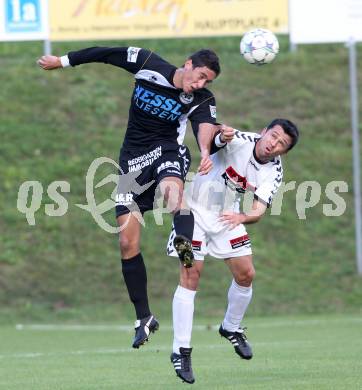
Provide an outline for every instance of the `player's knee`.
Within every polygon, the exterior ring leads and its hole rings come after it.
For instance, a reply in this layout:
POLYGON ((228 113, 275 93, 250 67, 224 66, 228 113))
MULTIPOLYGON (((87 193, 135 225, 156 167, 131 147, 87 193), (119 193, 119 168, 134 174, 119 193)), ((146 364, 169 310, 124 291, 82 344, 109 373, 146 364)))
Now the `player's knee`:
POLYGON ((169 181, 169 182, 165 180, 165 181, 162 182, 161 190, 168 209, 170 212, 174 212, 179 211, 182 200, 183 192, 183 188, 177 183, 173 181, 169 181))
POLYGON ((178 211, 180 209, 181 205, 182 195, 183 193, 177 189, 173 189, 166 193, 165 200, 169 210, 174 213, 178 211))
POLYGON ((201 274, 199 269, 196 268, 198 267, 193 266, 193 267, 185 269, 181 272, 180 281, 181 286, 188 289, 193 290, 197 290, 201 274))
POLYGON ((200 272, 196 267, 192 267, 191 270, 189 278, 190 282, 196 287, 197 287, 200 279, 200 272))
POLYGON ((133 237, 131 237, 121 233, 119 237, 119 242, 121 253, 123 257, 128 257, 134 252, 137 254, 139 251, 139 245, 138 240, 133 237))
POLYGON ((251 285, 253 280, 255 276, 255 271, 254 267, 250 267, 234 276, 236 283, 241 286, 248 287, 251 285))

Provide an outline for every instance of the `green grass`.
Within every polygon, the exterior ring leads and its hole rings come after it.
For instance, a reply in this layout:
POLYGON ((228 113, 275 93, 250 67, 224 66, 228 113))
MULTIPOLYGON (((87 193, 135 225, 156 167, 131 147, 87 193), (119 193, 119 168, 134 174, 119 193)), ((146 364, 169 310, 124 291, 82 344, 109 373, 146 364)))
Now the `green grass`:
MULTIPOLYGON (((224 339, 220 338, 214 326, 220 319, 196 322, 197 328, 193 334, 193 367, 196 380, 194 389, 225 389, 280 390, 311 389, 326 390, 337 389, 356 390, 362 388, 361 365, 362 340, 360 336, 362 321, 358 316, 316 316, 304 317, 285 317, 255 318, 247 321, 249 340, 253 343, 254 357, 251 361, 241 360, 234 352, 232 346, 224 339)), ((172 337, 170 326, 161 321, 161 329, 152 338, 150 342, 139 350, 133 350, 129 347, 133 336, 130 325, 128 330, 117 330, 114 324, 97 330, 93 327, 77 330, 56 328, 52 330, 31 329, 25 325, 22 331, 9 326, 0 328, 1 336, 0 365, 0 388, 8 390, 51 390, 154 389, 174 389, 187 387, 175 375, 169 360, 172 337)))
MULTIPOLYGON (((3 82, 0 95, 0 323, 12 321, 17 317, 40 319, 77 316, 119 319, 127 315, 122 308, 129 305, 120 270, 117 237, 101 230, 89 214, 74 205, 85 202, 85 176, 91 162, 97 157, 106 156, 117 160, 124 133, 133 81, 131 76, 114 67, 96 64, 52 72, 44 72, 35 65, 35 61, 42 53, 42 43, 0 43, 0 78, 3 82), (24 215, 17 210, 18 187, 26 180, 38 180, 45 189, 41 205, 35 216, 36 226, 29 226, 24 215), (69 207, 67 214, 62 217, 48 217, 45 213, 45 204, 52 203, 46 192, 48 185, 56 180, 67 180, 70 184, 70 193, 65 194, 69 207), (112 313, 106 307, 118 307, 112 313)), ((315 312, 361 312, 362 290, 361 278, 357 276, 355 264, 351 142, 348 76, 348 51, 343 45, 325 45, 301 46, 296 53, 289 53, 287 40, 284 35, 280 40, 282 50, 273 64, 263 67, 250 66, 240 58, 237 37, 171 40, 149 40, 133 42, 136 46, 149 47, 173 63, 181 65, 186 55, 202 47, 209 47, 217 51, 221 59, 222 73, 211 87, 217 98, 219 120, 239 128, 252 131, 262 128, 274 117, 287 117, 295 121, 301 129, 301 142, 284 160, 285 181, 295 180, 297 185, 306 180, 318 181, 322 189, 321 201, 306 212, 307 219, 299 220, 296 210, 296 190, 285 193, 281 216, 266 216, 258 225, 247 227, 252 240, 256 267, 255 296, 250 315, 315 312), (343 180, 349 185, 349 192, 341 194, 347 205, 345 213, 340 217, 324 217, 322 205, 330 202, 324 194, 325 187, 331 180, 343 180)), ((166 258, 164 249, 170 227, 170 219, 162 226, 156 226, 150 213, 147 217, 142 239, 142 249, 149 273, 149 290, 153 307, 162 307, 164 299, 169 299, 177 283, 177 266, 166 258)), ((225 300, 218 292, 228 287, 230 277, 222 263, 210 262, 205 270, 200 293, 208 303, 200 308, 204 316, 217 315, 225 300)), ((125 45, 130 42, 69 42, 53 44, 53 53, 60 55, 70 50, 93 45, 125 45)), ((187 141, 193 152, 193 170, 197 166, 198 156, 193 137, 189 135, 187 141)), ((105 185, 96 196, 98 201, 105 199, 113 188, 105 185)), ((105 217, 114 224, 114 214, 112 209, 105 217)), ((362 61, 358 62, 358 72, 362 75, 362 61)), ((360 44, 357 53, 362 54, 360 44)))

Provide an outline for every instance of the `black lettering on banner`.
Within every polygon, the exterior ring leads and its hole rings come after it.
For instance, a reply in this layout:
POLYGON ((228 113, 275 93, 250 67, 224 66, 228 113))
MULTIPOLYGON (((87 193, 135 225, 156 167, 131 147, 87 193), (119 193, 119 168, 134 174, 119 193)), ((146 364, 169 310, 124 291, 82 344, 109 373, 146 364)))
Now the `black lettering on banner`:
POLYGON ((233 18, 213 20, 200 20, 195 22, 194 26, 195 30, 199 30, 203 31, 207 30, 218 31, 228 29, 237 29, 242 30, 254 28, 258 27, 263 28, 269 28, 277 22, 271 20, 267 17, 257 17, 255 18, 246 19, 240 18, 233 18))

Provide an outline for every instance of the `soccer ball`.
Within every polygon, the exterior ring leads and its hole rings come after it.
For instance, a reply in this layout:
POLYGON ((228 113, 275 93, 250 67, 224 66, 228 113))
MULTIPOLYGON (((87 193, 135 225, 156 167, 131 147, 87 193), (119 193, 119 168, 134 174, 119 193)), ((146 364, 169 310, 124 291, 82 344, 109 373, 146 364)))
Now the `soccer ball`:
POLYGON ((240 52, 244 59, 251 64, 261 65, 269 63, 273 61, 279 50, 279 43, 277 37, 270 31, 266 29, 257 28, 249 31, 244 34, 241 40, 240 45, 240 52))

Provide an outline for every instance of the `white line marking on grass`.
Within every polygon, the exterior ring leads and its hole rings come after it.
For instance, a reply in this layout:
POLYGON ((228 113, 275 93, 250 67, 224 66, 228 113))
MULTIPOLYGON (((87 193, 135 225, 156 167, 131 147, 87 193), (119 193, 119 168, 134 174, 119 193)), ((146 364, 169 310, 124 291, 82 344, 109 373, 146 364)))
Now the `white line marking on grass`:
MULTIPOLYGON (((133 332, 134 330, 133 326, 129 325, 93 325, 71 324, 16 324, 15 329, 19 331, 27 330, 46 331, 110 331, 133 332)), ((345 318, 336 318, 314 319, 288 320, 269 322, 267 317, 264 323, 253 323, 253 319, 250 320, 252 328, 269 328, 282 327, 305 326, 311 326, 327 324, 329 325, 333 324, 354 323, 362 323, 362 317, 349 317, 345 318)), ((214 325, 208 324, 206 325, 194 325, 192 330, 197 331, 218 330, 220 324, 214 325)), ((169 324, 165 325, 161 325, 160 330, 172 331, 173 327, 169 324)))
POLYGON ((70 325, 64 324, 17 324, 15 327, 16 330, 29 330, 52 331, 102 331, 132 331, 135 329, 130 325, 90 325, 74 324, 70 325))
MULTIPOLYGON (((134 348, 123 348, 111 349, 103 348, 105 349, 85 350, 79 350, 63 352, 24 352, 8 354, 0 354, 0 359, 30 359, 39 358, 60 357, 69 356, 92 355, 105 355, 131 353, 138 353, 134 348)), ((300 340, 298 341, 286 341, 256 342, 252 344, 256 346, 287 345, 292 345, 296 346, 301 345, 312 344, 312 341, 300 340)), ((158 345, 160 346, 146 347, 142 349, 142 353, 149 353, 168 352, 172 349, 172 345, 158 345)), ((230 350, 230 345, 224 342, 220 344, 198 345, 196 350, 204 350, 221 349, 230 350)))
MULTIPOLYGON (((25 330, 53 331, 117 331, 132 332, 134 331, 134 327, 130 325, 82 325, 52 324, 16 324, 15 329, 20 331, 25 330)), ((195 325, 192 329, 197 331, 214 330, 219 328, 219 325, 195 325)), ((173 326, 169 325, 162 325, 162 330, 166 330, 168 331, 173 330, 173 326)))
POLYGON ((76 355, 99 354, 107 354, 128 353, 133 350, 130 348, 121 348, 119 349, 110 349, 86 350, 82 350, 65 352, 37 353, 33 352, 23 353, 8 354, 8 355, 4 354, 0 355, 0 359, 17 358, 27 358, 50 357, 67 356, 76 355))
POLYGON ((362 323, 362 317, 356 317, 336 318, 312 319, 314 318, 309 319, 291 320, 276 321, 268 322, 268 318, 266 317, 265 323, 252 324, 251 326, 254 328, 267 328, 280 327, 303 326, 328 325, 333 324, 345 324, 362 323))

